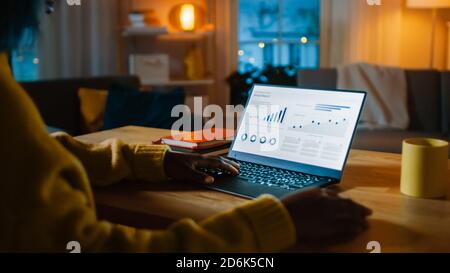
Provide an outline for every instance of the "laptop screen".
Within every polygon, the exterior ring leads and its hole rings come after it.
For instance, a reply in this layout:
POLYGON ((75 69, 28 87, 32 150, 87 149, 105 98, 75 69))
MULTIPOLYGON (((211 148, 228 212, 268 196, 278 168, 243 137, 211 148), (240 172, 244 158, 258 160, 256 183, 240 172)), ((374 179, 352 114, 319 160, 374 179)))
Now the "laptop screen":
POLYGON ((316 90, 255 85, 238 129, 236 137, 230 154, 238 152, 258 156, 314 166, 333 170, 342 171, 344 166, 365 97, 365 92, 355 92, 316 90))

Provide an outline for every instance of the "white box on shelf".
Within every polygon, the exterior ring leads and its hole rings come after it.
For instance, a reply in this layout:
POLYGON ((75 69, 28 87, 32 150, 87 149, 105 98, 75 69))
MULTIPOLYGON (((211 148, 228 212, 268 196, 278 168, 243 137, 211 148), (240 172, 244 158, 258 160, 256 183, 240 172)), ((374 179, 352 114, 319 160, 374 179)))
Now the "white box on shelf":
POLYGON ((130 68, 130 74, 139 76, 142 82, 151 82, 157 84, 163 84, 169 82, 170 76, 169 56, 165 54, 134 54, 129 56, 130 68))

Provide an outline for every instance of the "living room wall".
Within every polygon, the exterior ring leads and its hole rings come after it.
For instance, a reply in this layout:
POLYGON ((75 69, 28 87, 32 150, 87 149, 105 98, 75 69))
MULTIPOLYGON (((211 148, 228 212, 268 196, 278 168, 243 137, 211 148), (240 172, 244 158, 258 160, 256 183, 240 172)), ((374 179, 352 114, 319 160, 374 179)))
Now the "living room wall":
MULTIPOLYGON (((406 6, 406 0, 395 0, 383 1, 381 6, 368 6, 366 1, 350 0, 342 0, 336 1, 324 0, 324 5, 329 5, 328 12, 329 19, 324 21, 329 25, 324 28, 324 35, 328 37, 328 43, 324 45, 327 49, 327 54, 322 54, 328 59, 322 64, 332 67, 343 64, 362 61, 366 62, 410 68, 429 68, 430 60, 431 31, 432 27, 432 15, 431 10, 421 10, 411 9, 406 6)), ((439 10, 435 44, 434 69, 447 69, 447 45, 448 31, 446 22, 450 21, 450 10, 439 10)))
MULTIPOLYGON (((414 10, 404 8, 403 16, 402 41, 402 47, 400 65, 410 68, 428 68, 429 64, 429 58, 432 22, 430 10, 414 10)), ((448 29, 447 24, 450 20, 450 10, 438 11, 438 22, 436 28, 435 53, 434 55, 435 69, 450 69, 447 62, 448 54, 448 29)))

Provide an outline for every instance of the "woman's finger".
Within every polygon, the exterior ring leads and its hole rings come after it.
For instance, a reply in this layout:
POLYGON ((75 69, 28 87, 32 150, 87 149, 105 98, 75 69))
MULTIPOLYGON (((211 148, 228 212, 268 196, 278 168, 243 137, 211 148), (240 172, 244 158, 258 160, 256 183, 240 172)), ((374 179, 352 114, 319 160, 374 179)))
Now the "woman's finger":
POLYGON ((337 190, 329 188, 323 188, 322 190, 321 188, 322 194, 324 194, 325 196, 332 197, 339 197, 337 190))
POLYGON ((240 165, 238 163, 226 158, 222 157, 220 157, 223 161, 231 165, 237 169, 240 170, 240 165))
POLYGON ((231 173, 236 175, 239 174, 239 170, 232 165, 220 159, 216 158, 205 158, 201 160, 200 159, 196 167, 205 168, 219 169, 231 172, 231 173))
POLYGON ((365 216, 363 217, 369 216, 372 214, 372 210, 358 203, 357 203, 350 199, 343 199, 343 201, 345 204, 347 206, 353 211, 357 213, 358 215, 365 216))
POLYGON ((188 175, 187 179, 193 182, 198 183, 207 184, 211 184, 214 182, 214 178, 213 177, 195 169, 196 168, 193 168, 188 175))

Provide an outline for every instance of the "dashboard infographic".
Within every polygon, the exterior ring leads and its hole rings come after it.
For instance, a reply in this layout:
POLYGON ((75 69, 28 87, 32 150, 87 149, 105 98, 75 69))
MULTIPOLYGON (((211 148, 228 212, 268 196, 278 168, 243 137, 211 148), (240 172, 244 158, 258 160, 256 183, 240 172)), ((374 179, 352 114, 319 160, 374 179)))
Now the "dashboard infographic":
POLYGON ((235 142, 233 146, 233 151, 246 153, 337 170, 342 170, 364 100, 364 93, 353 92, 331 91, 265 86, 256 85, 254 88, 238 130, 235 142))

